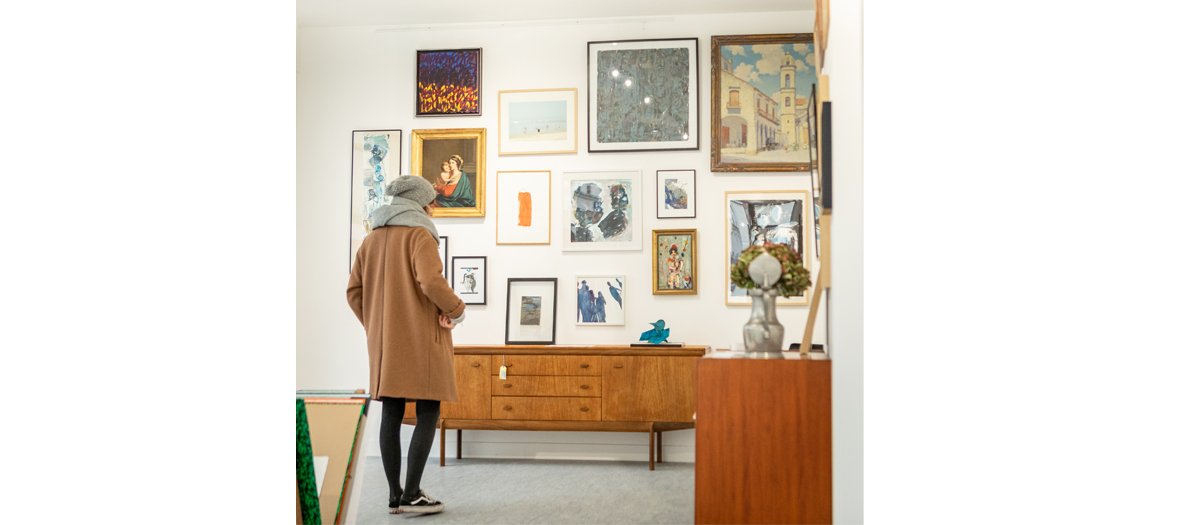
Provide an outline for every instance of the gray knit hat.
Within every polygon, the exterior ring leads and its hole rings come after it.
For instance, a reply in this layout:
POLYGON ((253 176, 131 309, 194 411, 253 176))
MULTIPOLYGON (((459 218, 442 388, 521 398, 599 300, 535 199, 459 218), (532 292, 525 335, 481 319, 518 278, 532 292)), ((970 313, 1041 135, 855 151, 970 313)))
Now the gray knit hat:
POLYGON ((392 180, 387 187, 387 194, 395 197, 399 197, 409 199, 417 203, 422 206, 426 206, 435 200, 436 196, 436 192, 431 184, 422 177, 407 175, 403 175, 392 180))

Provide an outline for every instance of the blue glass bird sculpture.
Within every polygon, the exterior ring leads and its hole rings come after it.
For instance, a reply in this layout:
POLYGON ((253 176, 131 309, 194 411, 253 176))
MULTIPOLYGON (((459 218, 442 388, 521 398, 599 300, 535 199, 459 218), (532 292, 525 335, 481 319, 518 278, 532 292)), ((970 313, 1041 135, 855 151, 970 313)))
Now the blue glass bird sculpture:
POLYGON ((664 328, 665 324, 664 320, 661 319, 654 323, 650 323, 654 328, 641 334, 640 339, 653 344, 659 344, 666 341, 670 333, 670 329, 664 328))

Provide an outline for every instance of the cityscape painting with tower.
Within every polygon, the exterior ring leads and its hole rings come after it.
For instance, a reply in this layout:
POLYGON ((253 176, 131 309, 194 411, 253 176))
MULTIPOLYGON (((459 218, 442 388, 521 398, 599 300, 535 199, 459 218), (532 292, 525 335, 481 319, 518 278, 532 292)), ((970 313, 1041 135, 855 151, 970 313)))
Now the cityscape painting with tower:
POLYGON ((816 60, 813 43, 793 43, 753 45, 720 45, 719 87, 714 94, 720 115, 719 143, 722 163, 754 163, 809 162, 808 99, 812 84, 816 82, 816 60))

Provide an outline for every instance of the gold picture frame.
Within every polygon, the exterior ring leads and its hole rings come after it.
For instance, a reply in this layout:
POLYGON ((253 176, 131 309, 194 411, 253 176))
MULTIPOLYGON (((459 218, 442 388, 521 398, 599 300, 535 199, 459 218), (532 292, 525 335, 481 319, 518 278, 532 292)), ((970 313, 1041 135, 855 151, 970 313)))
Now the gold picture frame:
POLYGON ((441 129, 413 130, 411 140, 411 175, 422 177, 441 190, 434 211, 434 217, 485 217, 486 164, 486 128, 464 128, 460 129, 441 129), (444 165, 451 165, 451 159, 459 157, 457 162, 459 174, 458 179, 448 184, 442 182, 444 171, 444 165))
POLYGON ((577 88, 555 88, 551 89, 505 90, 498 91, 497 108, 497 137, 498 155, 561 154, 578 152, 578 121, 577 88), (515 112, 513 106, 520 107, 515 112))
POLYGON ((663 230, 652 230, 652 295, 698 295, 698 275, 700 274, 697 255, 699 248, 696 229, 667 229, 663 230), (671 258, 676 258, 682 268, 675 271, 678 275, 673 275, 669 267, 671 258), (685 246, 690 253, 686 260, 690 265, 686 275, 681 274, 685 260, 685 246), (687 283, 688 288, 678 288, 674 282, 687 283), (674 248, 676 252, 675 257, 670 254, 674 248), (661 237, 666 238, 661 243, 661 237))

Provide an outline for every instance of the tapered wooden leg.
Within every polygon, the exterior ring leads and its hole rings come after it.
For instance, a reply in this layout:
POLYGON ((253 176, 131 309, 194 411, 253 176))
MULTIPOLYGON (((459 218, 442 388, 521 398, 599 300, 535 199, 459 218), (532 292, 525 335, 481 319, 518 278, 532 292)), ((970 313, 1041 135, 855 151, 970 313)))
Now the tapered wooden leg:
POLYGON ((445 430, 446 432, 445 424, 445 420, 440 420, 439 424, 440 430, 440 467, 445 466, 445 430))
POLYGON ((456 454, 456 459, 462 459, 462 429, 458 429, 457 432, 456 454))
POLYGON ((657 445, 656 443, 657 463, 663 463, 662 456, 662 432, 657 432, 656 435, 657 445))
POLYGON ((654 471, 655 461, 655 440, 654 423, 649 429, 649 470, 654 471))

